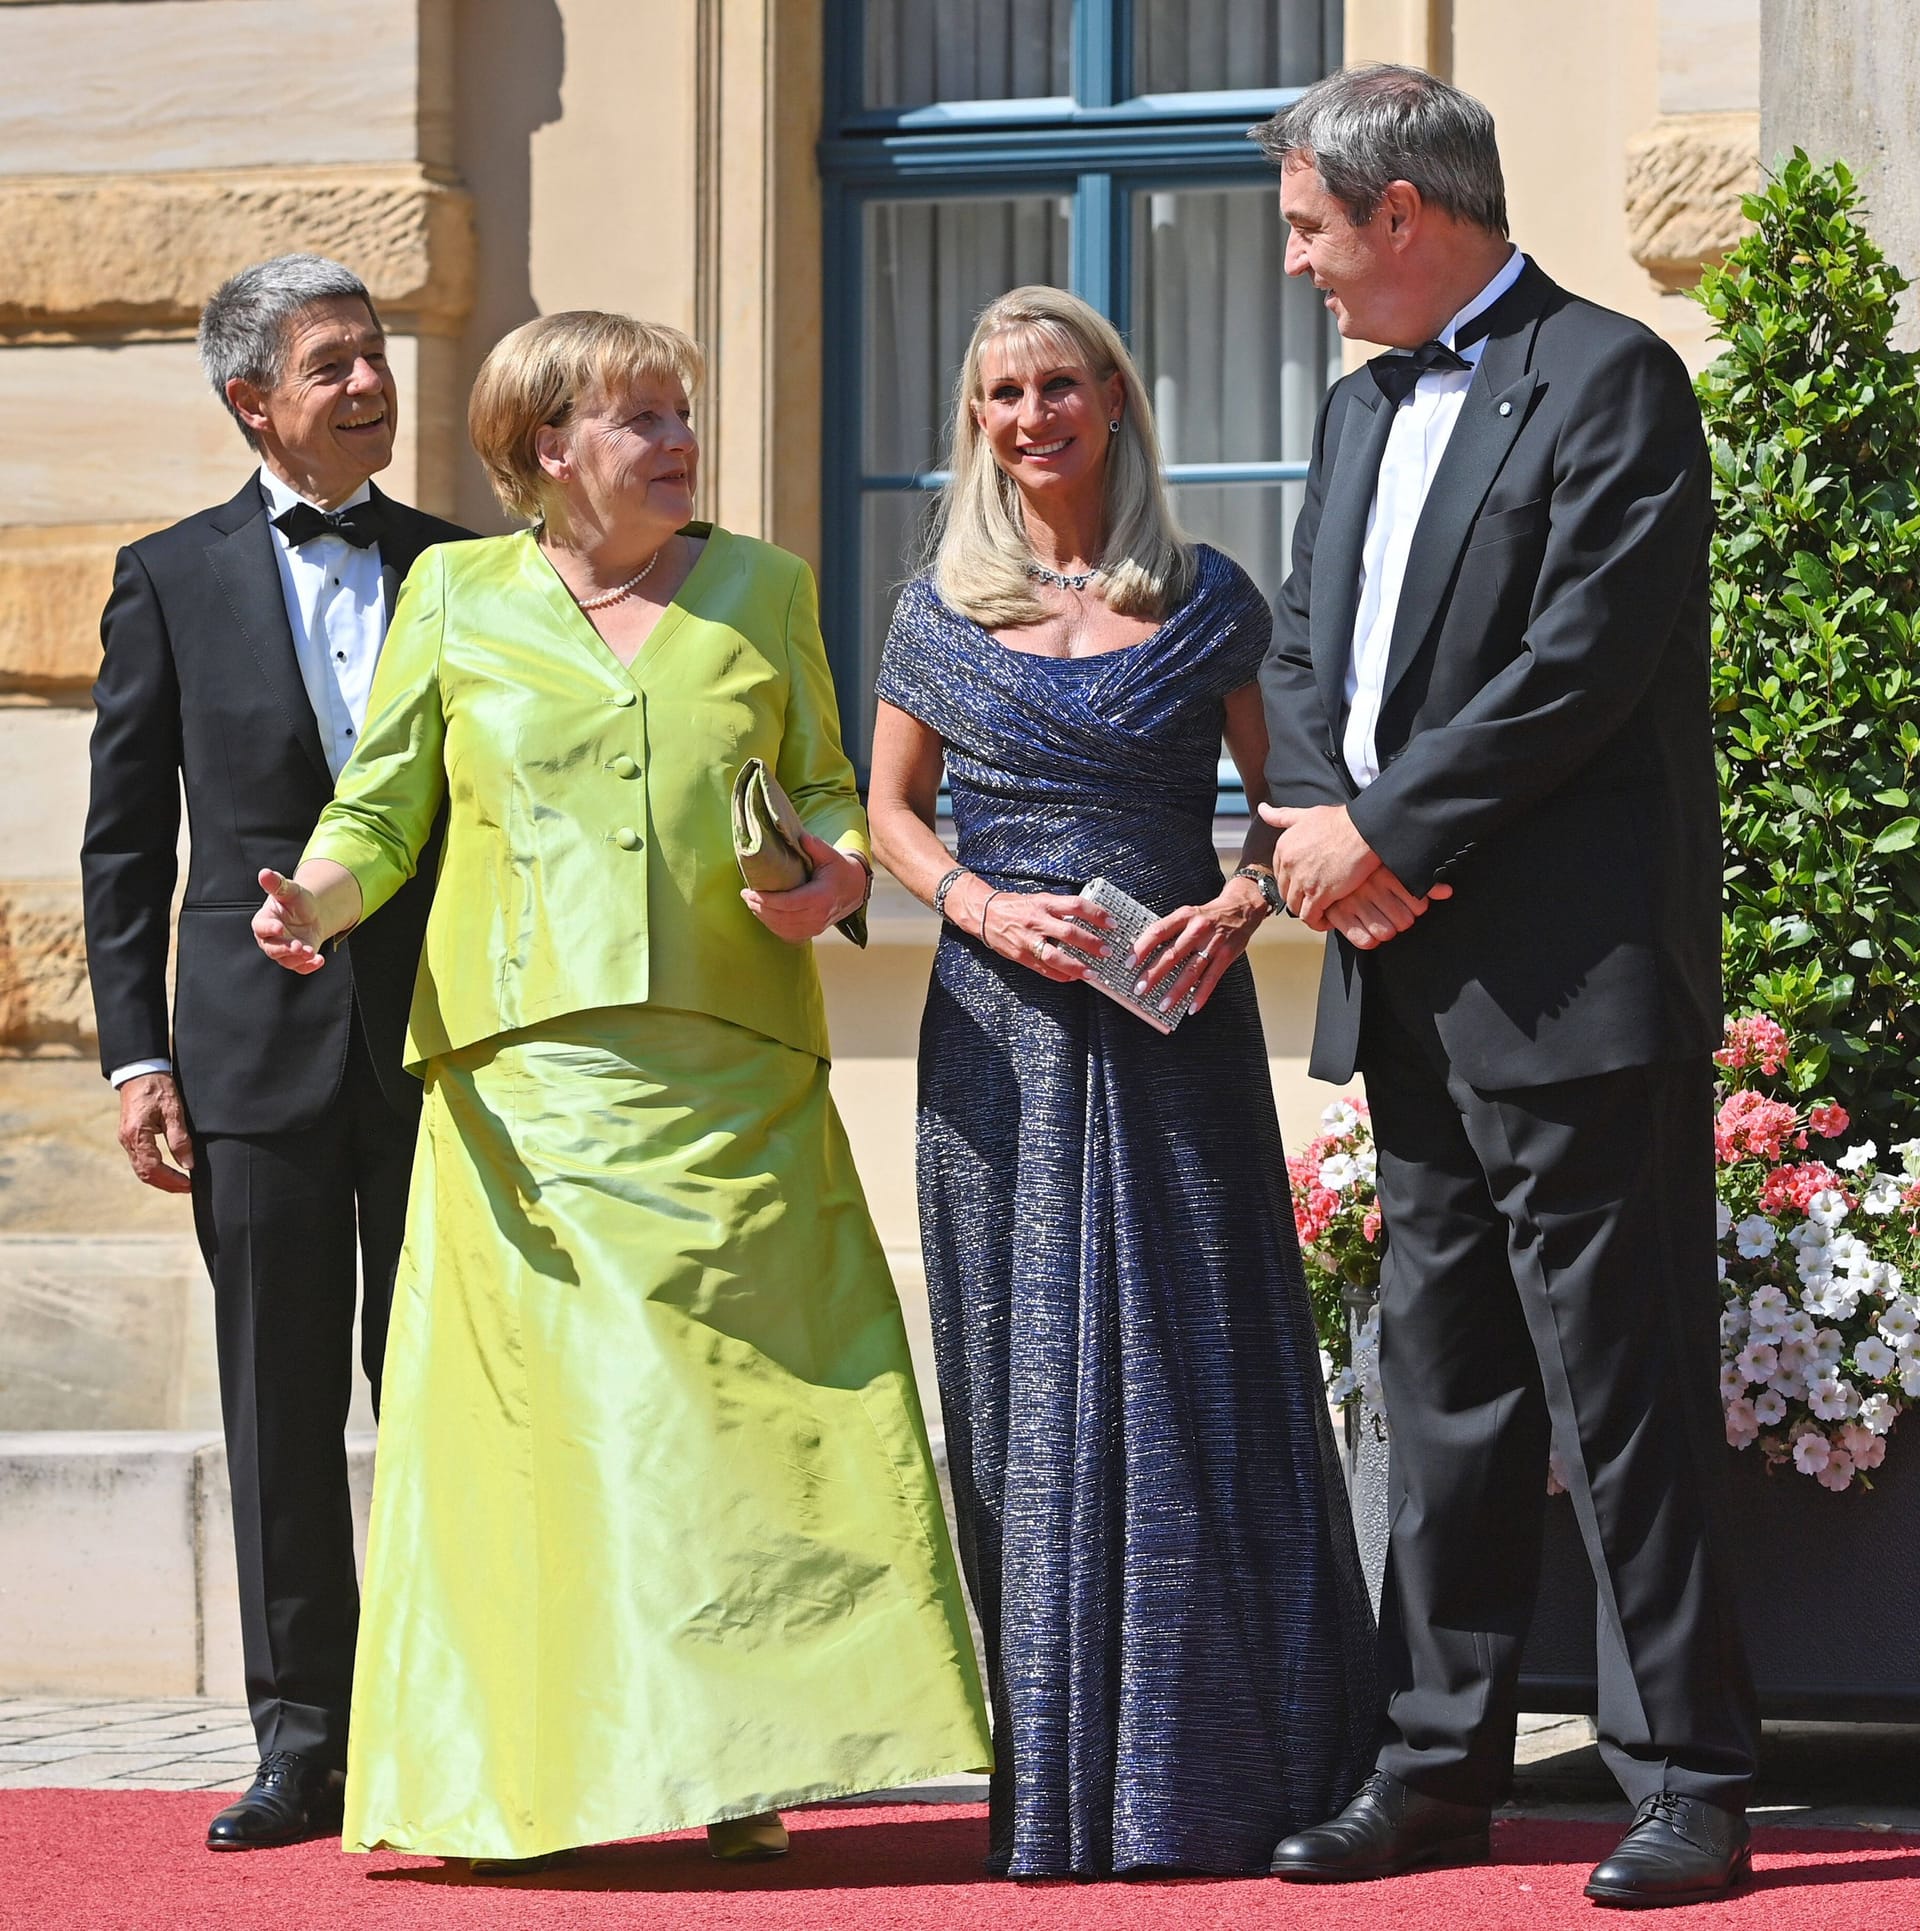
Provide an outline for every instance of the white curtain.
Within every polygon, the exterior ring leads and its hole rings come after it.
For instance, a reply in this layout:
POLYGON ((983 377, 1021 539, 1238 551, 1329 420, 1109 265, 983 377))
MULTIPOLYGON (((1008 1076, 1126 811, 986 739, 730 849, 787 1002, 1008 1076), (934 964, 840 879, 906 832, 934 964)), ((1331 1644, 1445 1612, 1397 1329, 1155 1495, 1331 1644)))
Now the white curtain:
POLYGON ((1134 87, 1141 94, 1305 86, 1337 66, 1339 5, 1328 0, 1135 0, 1134 87))
POLYGON ((941 102, 1064 96, 1071 93, 1072 0, 866 0, 865 103, 869 108, 918 106, 941 102))

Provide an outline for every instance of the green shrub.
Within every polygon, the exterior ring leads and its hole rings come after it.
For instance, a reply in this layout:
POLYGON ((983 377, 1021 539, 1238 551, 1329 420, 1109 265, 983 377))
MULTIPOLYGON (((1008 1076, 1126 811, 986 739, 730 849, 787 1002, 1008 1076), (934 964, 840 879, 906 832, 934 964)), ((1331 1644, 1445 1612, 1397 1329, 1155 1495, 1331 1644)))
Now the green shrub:
POLYGON ((1726 350, 1696 384, 1712 448, 1718 530, 1713 545, 1713 691, 1726 849, 1726 980, 1729 1011, 1770 1011, 1806 1046, 1793 1069, 1797 1092, 1828 1092, 1883 1142, 1920 1130, 1920 586, 1920 408, 1913 357, 1889 345, 1898 294, 1909 286, 1860 226, 1858 189, 1844 165, 1815 169, 1801 151, 1743 208, 1757 228, 1697 292, 1726 350))

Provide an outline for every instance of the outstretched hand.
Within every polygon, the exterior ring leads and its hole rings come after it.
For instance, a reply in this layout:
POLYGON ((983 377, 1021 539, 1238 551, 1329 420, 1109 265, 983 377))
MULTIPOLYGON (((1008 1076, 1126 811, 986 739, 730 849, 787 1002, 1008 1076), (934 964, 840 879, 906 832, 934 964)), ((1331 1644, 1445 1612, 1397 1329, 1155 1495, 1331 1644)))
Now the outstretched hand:
POLYGON ((321 969, 325 961, 318 947, 325 936, 314 894, 295 880, 265 868, 258 875, 258 883, 268 897, 252 919, 252 931, 261 950, 276 963, 289 970, 305 975, 321 969))
POLYGON ((788 943, 805 943, 860 908, 866 902, 869 874, 860 859, 802 830, 802 848, 815 869, 806 883, 782 893, 764 893, 748 887, 741 891, 743 901, 764 926, 788 943))

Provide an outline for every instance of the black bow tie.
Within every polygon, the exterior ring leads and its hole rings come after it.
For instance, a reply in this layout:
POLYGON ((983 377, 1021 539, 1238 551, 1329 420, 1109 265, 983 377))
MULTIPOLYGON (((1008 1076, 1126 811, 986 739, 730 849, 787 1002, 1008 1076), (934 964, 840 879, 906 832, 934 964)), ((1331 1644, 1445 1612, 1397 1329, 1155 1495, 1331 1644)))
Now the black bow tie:
POLYGON ((1456 330, 1453 348, 1432 339, 1413 350, 1393 352, 1373 359, 1368 365, 1378 388, 1391 407, 1397 407, 1411 394, 1421 375, 1468 370, 1475 366, 1459 351, 1483 339, 1492 329, 1492 306, 1456 330))
POLYGON ((383 503, 370 499, 329 514, 306 501, 297 501, 271 520, 294 547, 322 537, 337 537, 360 549, 376 545, 388 531, 388 520, 383 503))

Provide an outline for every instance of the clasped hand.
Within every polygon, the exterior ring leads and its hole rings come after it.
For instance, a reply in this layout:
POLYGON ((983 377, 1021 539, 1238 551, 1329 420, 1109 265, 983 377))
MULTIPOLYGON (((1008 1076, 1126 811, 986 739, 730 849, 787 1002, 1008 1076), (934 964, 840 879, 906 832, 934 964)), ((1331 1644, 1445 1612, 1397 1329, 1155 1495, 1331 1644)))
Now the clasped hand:
POLYGON ((859 859, 802 830, 802 849, 815 868, 807 883, 784 892, 767 894, 748 887, 740 892, 744 902, 765 927, 787 942, 798 944, 810 940, 860 908, 866 901, 869 874, 859 859))
POLYGON ((1273 857, 1275 876, 1290 911, 1313 931, 1336 930, 1359 950, 1373 949, 1408 929, 1432 904, 1452 896, 1452 886, 1435 883, 1424 896, 1414 894, 1385 866, 1352 823, 1345 806, 1285 807, 1260 804, 1261 819, 1281 832, 1273 857))

